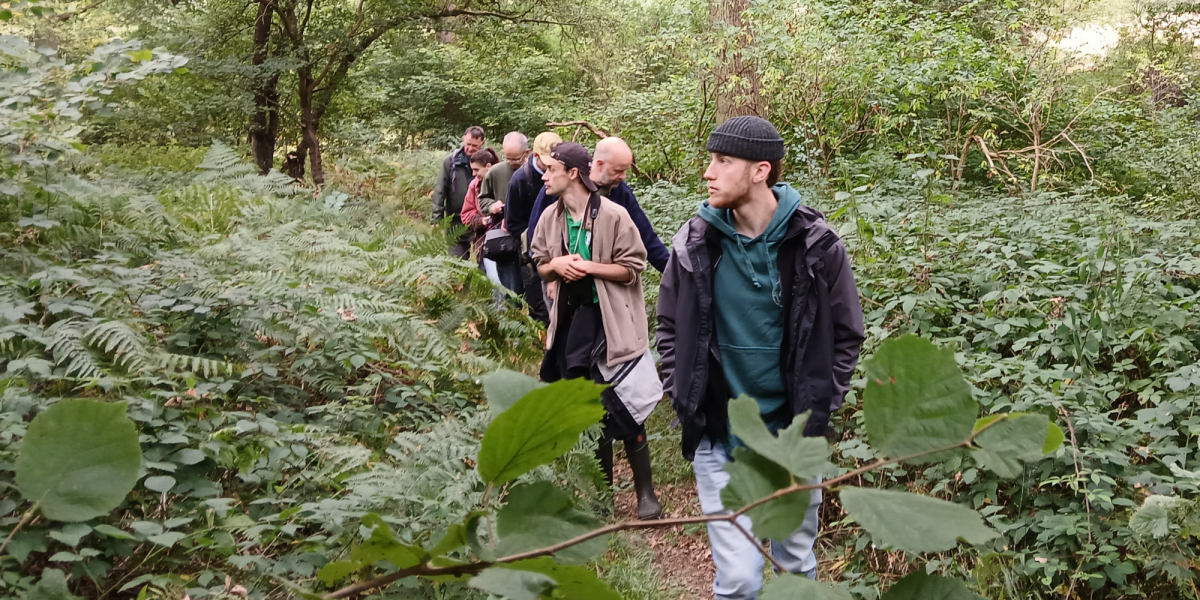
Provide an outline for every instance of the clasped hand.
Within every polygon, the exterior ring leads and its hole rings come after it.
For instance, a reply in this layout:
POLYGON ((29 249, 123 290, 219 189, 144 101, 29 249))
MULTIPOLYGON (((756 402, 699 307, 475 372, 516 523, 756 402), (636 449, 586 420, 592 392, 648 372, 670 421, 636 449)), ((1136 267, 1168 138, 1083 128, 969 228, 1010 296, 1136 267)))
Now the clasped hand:
POLYGON ((576 281, 592 273, 593 268, 595 264, 593 261, 585 260, 578 254, 571 254, 552 259, 549 263, 554 272, 558 274, 565 280, 569 282, 576 281))

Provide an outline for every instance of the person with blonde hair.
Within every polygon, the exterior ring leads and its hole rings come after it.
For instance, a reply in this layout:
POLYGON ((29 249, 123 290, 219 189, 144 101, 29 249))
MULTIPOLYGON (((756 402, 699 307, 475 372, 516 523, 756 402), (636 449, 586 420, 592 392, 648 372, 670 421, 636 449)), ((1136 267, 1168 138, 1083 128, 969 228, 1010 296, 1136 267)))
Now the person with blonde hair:
MULTIPOLYGON (((543 132, 535 138, 531 158, 515 172, 510 181, 504 209, 504 230, 519 239, 526 231, 533 206, 543 186, 542 177, 546 169, 546 161, 553 149, 563 141, 555 132, 543 132)), ((521 251, 518 257, 512 259, 496 260, 500 277, 506 287, 516 293, 524 296, 532 317, 544 323, 549 321, 540 279, 532 268, 527 267, 527 254, 521 251)))

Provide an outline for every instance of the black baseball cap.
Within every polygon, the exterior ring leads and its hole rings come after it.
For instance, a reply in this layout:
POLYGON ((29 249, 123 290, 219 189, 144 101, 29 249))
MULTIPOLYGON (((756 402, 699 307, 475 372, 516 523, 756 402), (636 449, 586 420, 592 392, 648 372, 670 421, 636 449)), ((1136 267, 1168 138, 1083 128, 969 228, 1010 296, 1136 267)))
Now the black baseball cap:
POLYGON ((564 142, 557 145, 550 154, 551 158, 563 163, 565 170, 577 169, 583 183, 590 192, 597 192, 597 186, 590 178, 590 173, 592 157, 586 147, 574 142, 564 142))

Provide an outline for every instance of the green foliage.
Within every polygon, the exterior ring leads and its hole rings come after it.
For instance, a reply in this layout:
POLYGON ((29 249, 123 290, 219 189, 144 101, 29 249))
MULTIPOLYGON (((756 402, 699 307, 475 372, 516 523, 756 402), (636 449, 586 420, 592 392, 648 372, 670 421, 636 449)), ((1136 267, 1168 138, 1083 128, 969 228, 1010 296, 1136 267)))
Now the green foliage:
MULTIPOLYGON (((497 514, 497 531, 501 540, 496 550, 499 555, 505 556, 538 549, 569 540, 599 527, 602 523, 592 515, 577 510, 571 497, 551 483, 543 481, 514 487, 508 494, 505 505, 497 514)), ((568 548, 557 554, 558 559, 571 564, 588 562, 602 552, 607 545, 607 536, 601 536, 587 542, 568 548)))
POLYGON ((977 435, 975 442, 980 447, 972 452, 978 464, 1002 477, 1011 478, 1019 476, 1023 471, 1023 463, 1038 460, 1057 449, 1064 440, 1063 431, 1043 415, 1011 413, 1005 415, 995 415, 981 419, 976 426, 977 435))
POLYGON ((761 598, 765 600, 849 600, 853 597, 844 590, 811 580, 806 577, 785 573, 767 582, 763 588, 761 598))
MULTIPOLYGON (((978 405, 972 398, 970 385, 961 376, 950 349, 939 349, 927 340, 906 335, 883 348, 863 364, 867 380, 863 397, 864 413, 869 440, 883 455, 893 458, 906 457, 954 445, 969 435, 976 420, 978 405)), ((928 461, 929 457, 911 459, 928 461)))
POLYGON ((619 596, 602 585, 591 570, 586 568, 556 565, 550 558, 539 558, 488 568, 470 581, 469 585, 514 600, 535 600, 559 597, 586 600, 618 600, 619 596))
POLYGON ((534 467, 547 463, 563 455, 575 445, 581 433, 600 420, 604 411, 599 399, 603 388, 585 380, 565 380, 528 392, 521 400, 495 418, 483 439, 479 459, 479 472, 481 480, 492 485, 500 485, 513 480, 534 467))
POLYGON ((728 411, 732 433, 752 450, 773 462, 783 466, 796 478, 806 479, 831 472, 832 466, 828 461, 829 451, 828 445, 823 439, 803 437, 803 431, 808 416, 802 415, 793 420, 792 424, 779 432, 778 437, 772 435, 762 422, 757 402, 751 398, 743 396, 728 403, 728 411))
POLYGON ((923 570, 919 569, 894 584, 880 600, 982 600, 979 596, 969 591, 963 582, 953 579, 929 574, 923 570))
POLYGON ((33 419, 25 433, 15 471, 16 484, 25 498, 40 505, 41 512, 48 518, 60 521, 84 521, 106 514, 118 506, 132 489, 138 477, 141 455, 135 426, 126 416, 125 403, 106 403, 87 400, 64 400, 53 405, 33 419))
MULTIPOLYGON (((303 42, 289 43, 276 19, 265 64, 250 64, 252 11, 241 4, 205 1, 165 6, 106 2, 69 15, 35 1, 0 8, 8 36, 0 40, 3 82, 0 237, 0 537, 11 532, 30 505, 17 491, 14 469, 34 415, 79 398, 125 404, 141 438, 145 474, 120 511, 70 525, 35 519, 16 532, 0 560, 0 595, 69 594, 219 597, 243 583, 253 598, 287 594, 280 582, 361 581, 374 570, 352 547, 385 527, 396 544, 438 564, 491 557, 501 515, 528 487, 566 481, 570 502, 543 515, 522 503, 522 519, 574 522, 592 500, 590 444, 581 419, 540 450, 511 448, 487 472, 499 482, 488 496, 479 444, 490 421, 534 388, 512 373, 482 378, 493 415, 479 410, 476 377, 501 367, 528 371, 540 350, 537 327, 516 310, 494 308, 491 286, 469 265, 444 257, 447 234, 431 234, 404 216, 426 212, 433 171, 466 124, 484 124, 493 143, 510 127, 536 134, 549 121, 582 119, 631 141, 645 179, 634 186, 657 232, 667 238, 695 209, 706 136, 715 123, 714 69, 735 51, 787 141, 786 173, 847 240, 866 309, 868 358, 835 425, 843 432, 831 454, 794 425, 772 438, 743 401, 731 404, 732 425, 749 444, 733 489, 740 506, 822 474, 829 477, 979 434, 960 450, 867 471, 850 483, 919 493, 978 510, 1002 540, 950 549, 917 569, 974 579, 987 597, 1193 597, 1195 472, 1196 446, 1198 232, 1190 220, 1196 184, 1195 34, 1187 4, 1141 3, 1107 56, 1080 59, 1055 42, 1087 12, 1037 0, 1001 3, 886 0, 752 3, 744 14, 750 46, 736 49, 730 30, 710 27, 709 4, 691 1, 538 6, 528 23, 479 17, 421 18, 442 5, 365 6, 362 13, 318 1, 303 42), (328 71, 321 131, 330 185, 312 202, 276 173, 260 179, 234 149, 210 140, 243 140, 259 84, 280 75, 280 154, 295 147, 301 104, 291 97, 300 67, 348 57, 354 68, 328 71), (393 16, 401 23, 364 52, 342 53, 393 16), (144 41, 91 45, 133 26, 144 41), (903 362, 910 352, 929 353, 932 367, 903 362), (122 141, 77 153, 80 141, 122 141)), ((867 599, 914 566, 874 549, 897 535, 885 529, 836 526, 823 558, 836 557, 846 588, 867 599)), ((416 598, 479 597, 462 582, 411 578, 392 594, 416 598)), ((554 580, 527 594, 587 597, 565 585, 590 568, 552 574, 553 558, 520 567, 554 580)), ((886 596, 952 594, 966 593, 943 580, 909 575, 886 596)), ((769 581, 764 599, 776 594, 845 594, 785 576, 769 581)), ((799 491, 755 508, 756 529, 802 504, 799 491)), ((658 274, 647 273, 646 290, 652 306, 658 274)), ((558 131, 591 143, 587 128, 558 131)))
POLYGON ((519 400, 534 390, 546 386, 535 378, 524 374, 506 370, 500 370, 481 377, 485 395, 488 401, 490 411, 493 417, 498 415, 508 409, 519 400))
POLYGON ((37 585, 30 592, 26 600, 74 600, 79 598, 70 593, 64 573, 57 569, 46 569, 37 585))
POLYGON ((859 488, 848 488, 841 491, 841 501, 850 516, 883 545, 912 552, 939 552, 954 548, 960 539, 971 544, 980 545, 999 535, 985 525, 981 516, 969 508, 939 499, 905 492, 859 488))
MULTIPOLYGON (((728 510, 738 510, 751 503, 790 486, 794 482, 788 470, 768 459, 744 448, 735 448, 733 454, 734 461, 726 464, 725 469, 730 475, 730 481, 720 492, 722 503, 728 510)), ((802 525, 809 502, 809 492, 801 491, 754 507, 746 513, 752 520, 753 532, 757 537, 767 539, 784 539, 802 525)))

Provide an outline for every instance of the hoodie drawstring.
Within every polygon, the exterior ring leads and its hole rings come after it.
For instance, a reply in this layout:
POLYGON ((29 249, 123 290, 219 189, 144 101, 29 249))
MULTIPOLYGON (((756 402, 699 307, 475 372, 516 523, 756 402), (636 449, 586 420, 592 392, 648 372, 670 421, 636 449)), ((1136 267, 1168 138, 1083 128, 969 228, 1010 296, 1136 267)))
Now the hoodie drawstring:
MULTIPOLYGON (((771 291, 772 299, 777 306, 782 307, 782 297, 781 278, 778 271, 778 267, 775 261, 767 259, 769 281, 771 282, 772 287, 771 291)), ((777 246, 780 244, 773 244, 777 246)))
POLYGON ((741 253, 749 270, 752 274, 752 280, 755 287, 761 289, 762 286, 758 280, 758 275, 750 256, 742 241, 742 235, 734 235, 741 253))

